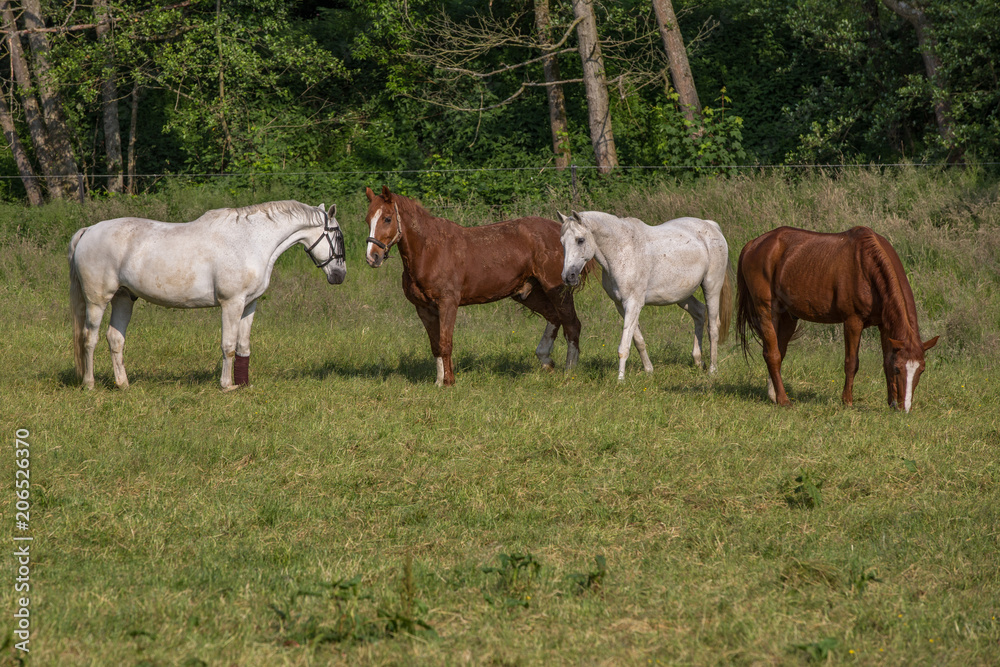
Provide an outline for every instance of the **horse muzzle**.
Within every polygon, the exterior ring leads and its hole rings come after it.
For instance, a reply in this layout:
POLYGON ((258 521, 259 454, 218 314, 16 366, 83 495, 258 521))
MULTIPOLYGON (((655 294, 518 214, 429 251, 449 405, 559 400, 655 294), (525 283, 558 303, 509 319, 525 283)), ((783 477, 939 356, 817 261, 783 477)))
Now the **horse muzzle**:
POLYGON ((577 286, 580 281, 580 273, 574 270, 573 271, 565 272, 563 273, 562 278, 564 283, 569 286, 577 286))
POLYGON ((337 285, 341 284, 345 281, 346 275, 346 268, 343 270, 335 270, 327 273, 327 279, 329 284, 333 285, 337 285))

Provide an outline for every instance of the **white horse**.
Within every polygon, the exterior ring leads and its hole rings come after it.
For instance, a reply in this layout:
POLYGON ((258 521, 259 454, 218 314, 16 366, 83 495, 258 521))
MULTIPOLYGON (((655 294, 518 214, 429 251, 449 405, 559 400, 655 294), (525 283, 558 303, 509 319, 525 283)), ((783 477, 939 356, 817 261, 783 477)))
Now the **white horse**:
POLYGON ((69 245, 70 291, 76 371, 86 389, 94 388, 93 355, 103 314, 110 301, 112 308, 107 335, 117 387, 127 388, 128 381, 123 362, 124 339, 135 299, 141 298, 158 305, 177 308, 222 307, 222 389, 234 389, 234 363, 238 384, 248 384, 249 336, 257 301, 269 285, 271 272, 278 257, 295 243, 302 244, 317 267, 323 269, 330 284, 342 284, 346 275, 343 236, 335 216, 336 207, 313 207, 294 201, 279 201, 235 209, 213 209, 190 223, 168 223, 131 217, 106 220, 76 232, 69 245))
POLYGON ((647 374, 653 371, 638 323, 639 314, 643 306, 676 304, 691 315, 695 324, 695 336, 692 354, 696 365, 702 366, 702 339, 706 307, 692 295, 698 287, 702 287, 707 306, 710 342, 710 374, 717 370, 717 345, 726 340, 732 309, 732 270, 728 257, 728 244, 716 222, 689 217, 679 218, 652 227, 635 218, 620 218, 610 214, 590 211, 581 213, 573 212, 571 218, 558 213, 562 224, 561 239, 564 250, 563 281, 569 285, 577 285, 582 266, 595 256, 603 269, 602 286, 625 320, 619 350, 619 380, 623 380, 626 363, 633 339, 647 374))

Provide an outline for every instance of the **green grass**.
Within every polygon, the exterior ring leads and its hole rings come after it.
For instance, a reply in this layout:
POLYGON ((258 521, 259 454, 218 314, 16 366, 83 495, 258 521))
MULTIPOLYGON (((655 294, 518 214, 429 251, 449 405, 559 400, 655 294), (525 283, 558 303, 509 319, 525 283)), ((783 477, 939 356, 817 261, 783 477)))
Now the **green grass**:
MULTIPOLYGON (((908 416, 887 409, 877 336, 865 334, 853 409, 841 405, 843 350, 839 330, 814 324, 791 347, 783 372, 794 407, 778 410, 766 398, 760 354, 745 363, 734 340, 723 345, 720 372, 711 378, 691 365, 691 319, 677 308, 647 308, 641 318, 656 373, 647 376, 633 353, 624 383, 616 383, 620 319, 595 279, 577 298, 584 327, 580 367, 563 375, 564 341, 557 343, 558 372, 541 371, 533 353, 544 324, 510 302, 461 309, 456 329, 456 387, 438 390, 425 333, 399 286, 398 258, 373 271, 361 259, 363 200, 337 203, 348 235, 349 276, 333 288, 297 249, 282 258, 254 322, 250 389, 219 392, 219 311, 172 311, 137 303, 125 353, 132 388, 116 391, 103 337, 96 356, 98 389, 82 393, 73 378, 63 231, 9 234, 0 250, 0 420, 11 444, 17 427, 32 431, 32 662, 39 665, 574 664, 802 664, 810 662, 967 665, 995 663, 1000 639, 1000 575, 997 564, 1000 489, 996 248, 1000 248, 996 185, 947 172, 804 179, 799 183, 763 178, 709 182, 582 203, 655 220, 688 213, 720 220, 733 248, 782 221, 825 230, 866 223, 890 235, 911 275, 925 338, 941 333, 908 416)), ((13 532, 13 491, 8 474, 2 530, 13 532)), ((468 222, 483 212, 459 208, 448 214, 468 222)), ((106 217, 106 207, 73 215, 106 217)))

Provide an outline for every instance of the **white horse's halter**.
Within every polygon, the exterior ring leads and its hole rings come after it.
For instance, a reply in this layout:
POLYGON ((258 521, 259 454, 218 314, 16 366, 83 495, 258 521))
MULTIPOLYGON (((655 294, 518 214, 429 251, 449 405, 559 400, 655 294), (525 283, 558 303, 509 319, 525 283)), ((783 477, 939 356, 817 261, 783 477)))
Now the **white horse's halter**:
POLYGON ((315 264, 317 268, 322 268, 336 259, 344 260, 346 257, 343 234, 339 227, 333 227, 330 223, 330 217, 324 210, 324 228, 323 232, 312 245, 305 249, 307 253, 315 264), (316 259, 312 252, 325 238, 330 246, 330 254, 329 258, 322 262, 316 259), (334 233, 331 238, 330 232, 334 233))

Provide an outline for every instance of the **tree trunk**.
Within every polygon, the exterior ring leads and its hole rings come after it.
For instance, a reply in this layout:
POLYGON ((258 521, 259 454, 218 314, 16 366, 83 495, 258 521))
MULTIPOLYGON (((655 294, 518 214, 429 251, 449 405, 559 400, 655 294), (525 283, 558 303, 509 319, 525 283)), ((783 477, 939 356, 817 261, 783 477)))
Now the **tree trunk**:
POLYGON ((901 0, 883 0, 883 4, 914 27, 920 52, 924 63, 926 75, 931 84, 937 91, 934 102, 934 112, 939 134, 949 153, 949 162, 960 162, 964 151, 955 144, 954 121, 951 115, 950 93, 941 70, 942 63, 935 51, 936 41, 933 36, 933 27, 923 10, 911 3, 901 0))
POLYGON ((6 103, 4 96, 0 94, 0 124, 12 152, 28 197, 29 203, 34 206, 39 206, 45 202, 29 159, 17 135, 14 120, 6 103))
MULTIPOLYGON (((543 67, 548 99, 551 134, 557 169, 562 171, 570 164, 571 154, 564 94, 561 84, 557 83, 560 79, 559 67, 557 57, 553 55, 544 60, 543 67)), ((550 31, 549 0, 535 0, 535 20, 537 33, 543 48, 551 46, 550 31)))
POLYGON ((137 136, 137 127, 138 107, 140 87, 138 77, 134 81, 131 96, 131 108, 127 163, 128 185, 128 194, 136 194, 135 173, 135 147, 137 136))
POLYGON ((32 92, 33 88, 29 66, 24 54, 13 13, 7 0, 0 0, 7 37, 10 67, 13 72, 16 89, 19 93, 31 141, 48 190, 51 196, 58 198, 62 197, 59 179, 55 178, 59 172, 50 148, 48 133, 38 101, 32 92))
MULTIPOLYGON (((48 38, 44 32, 29 33, 28 39, 31 50, 34 78, 42 108, 44 123, 48 132, 49 146, 54 164, 65 178, 61 179, 61 195, 83 199, 82 182, 73 152, 68 124, 63 113, 61 99, 48 58, 49 52, 48 38)), ((23 0, 23 17, 25 29, 44 28, 44 22, 39 0, 23 0)))
POLYGON ((668 59, 671 78, 674 88, 678 94, 682 111, 689 122, 695 124, 702 111, 702 106, 699 99, 690 67, 683 39, 677 21, 671 0, 652 0, 657 23, 668 59))
POLYGON ((593 8, 592 0, 572 0, 574 16, 581 21, 576 25, 587 101, 591 139, 599 172, 603 174, 609 173, 618 163, 613 134, 608 92, 605 76, 604 67, 593 8))
POLYGON ((116 69, 113 50, 109 37, 111 25, 103 22, 107 15, 107 0, 94 0, 95 23, 98 23, 96 33, 98 42, 104 44, 105 64, 101 85, 103 116, 103 123, 106 157, 106 168, 108 176, 106 187, 110 193, 123 193, 122 152, 117 93, 117 89, 115 81, 116 69))

